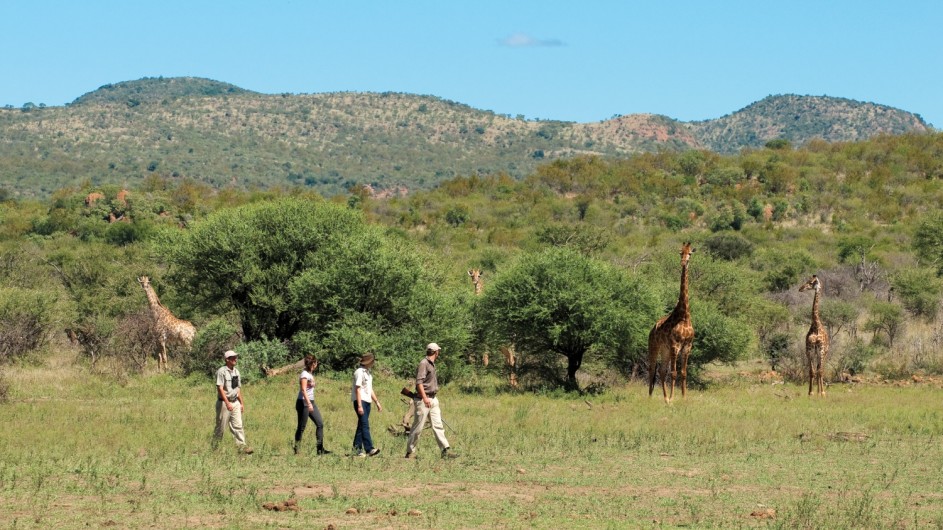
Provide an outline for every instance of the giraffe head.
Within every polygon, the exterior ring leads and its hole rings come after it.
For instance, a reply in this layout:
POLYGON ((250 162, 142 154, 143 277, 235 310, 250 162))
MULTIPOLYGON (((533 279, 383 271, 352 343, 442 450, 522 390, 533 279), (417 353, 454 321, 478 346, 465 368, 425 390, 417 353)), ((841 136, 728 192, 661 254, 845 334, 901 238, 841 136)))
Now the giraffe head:
POLYGON ((481 280, 481 277, 483 274, 481 270, 477 268, 472 269, 468 270, 468 274, 474 284, 478 284, 481 280))
POLYGON ((680 253, 681 259, 681 265, 686 266, 692 253, 694 253, 695 249, 691 247, 691 242, 685 242, 682 246, 680 253))
POLYGON ((813 288, 817 293, 821 288, 821 283, 816 275, 812 275, 810 279, 806 283, 799 287, 800 292, 808 290, 813 288))
POLYGON ((145 276, 141 276, 143 277, 138 277, 137 280, 145 289, 150 286, 149 279, 149 277, 145 276))
POLYGON ((473 283, 476 295, 480 295, 482 291, 482 280, 483 272, 477 268, 468 270, 468 273, 473 283))

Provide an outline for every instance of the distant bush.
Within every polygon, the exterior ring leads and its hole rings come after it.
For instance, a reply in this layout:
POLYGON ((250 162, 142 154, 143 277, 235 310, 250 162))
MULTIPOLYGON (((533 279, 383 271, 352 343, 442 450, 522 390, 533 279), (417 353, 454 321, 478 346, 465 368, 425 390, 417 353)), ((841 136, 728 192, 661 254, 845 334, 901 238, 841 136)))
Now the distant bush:
POLYGON ((46 345, 50 336, 55 320, 56 296, 52 293, 12 287, 0 288, 0 364, 20 359, 46 345))
POLYGON ((237 348, 241 341, 240 335, 237 327, 225 319, 216 318, 199 327, 193 342, 190 354, 182 359, 181 366, 185 374, 200 374, 206 376, 211 376, 224 364, 223 355, 225 351, 237 348))
MULTIPOLYGON (((293 355, 287 343, 277 340, 262 339, 248 342, 234 348, 239 355, 239 369, 243 379, 247 383, 261 379, 264 375, 264 368, 284 365, 294 361, 293 355)), ((218 367, 223 365, 221 360, 218 367)))
POLYGON ((747 238, 735 233, 723 232, 714 235, 705 240, 704 244, 707 250, 713 257, 729 261, 736 260, 743 257, 749 257, 753 251, 753 245, 747 238))

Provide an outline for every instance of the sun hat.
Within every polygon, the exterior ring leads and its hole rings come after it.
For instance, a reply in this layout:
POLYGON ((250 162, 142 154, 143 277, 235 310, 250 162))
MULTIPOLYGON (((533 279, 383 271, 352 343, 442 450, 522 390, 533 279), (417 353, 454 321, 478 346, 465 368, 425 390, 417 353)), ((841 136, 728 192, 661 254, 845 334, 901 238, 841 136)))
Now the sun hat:
POLYGON ((374 354, 370 353, 365 353, 361 358, 360 363, 361 365, 365 365, 373 363, 375 360, 374 354))
POLYGON ((440 346, 436 343, 429 343, 426 348, 426 352, 433 351, 439 351, 441 350, 440 346))
POLYGON ((229 350, 224 353, 224 358, 227 359, 233 357, 237 357, 238 353, 232 350, 229 350))

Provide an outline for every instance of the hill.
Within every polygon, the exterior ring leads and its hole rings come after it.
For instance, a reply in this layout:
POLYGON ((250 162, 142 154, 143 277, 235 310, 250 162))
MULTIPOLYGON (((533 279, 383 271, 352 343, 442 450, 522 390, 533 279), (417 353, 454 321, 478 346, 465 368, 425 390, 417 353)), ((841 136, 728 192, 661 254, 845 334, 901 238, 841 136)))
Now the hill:
POLYGON ((396 93, 259 94, 225 83, 199 78, 150 78, 104 86, 63 107, 0 109, 0 186, 13 196, 45 196, 62 187, 109 184, 132 185, 150 176, 172 179, 190 179, 216 187, 233 186, 242 188, 305 187, 326 195, 341 193, 356 184, 370 184, 374 189, 401 190, 429 188, 451 177, 504 173, 518 179, 531 172, 540 162, 582 154, 623 157, 634 153, 699 148, 732 153, 782 136, 797 145, 817 136, 830 141, 850 141, 887 133, 926 131, 928 126, 917 115, 883 106, 828 97, 772 96, 719 120, 688 123, 657 115, 637 114, 594 123, 525 120, 478 109, 436 97, 396 93))

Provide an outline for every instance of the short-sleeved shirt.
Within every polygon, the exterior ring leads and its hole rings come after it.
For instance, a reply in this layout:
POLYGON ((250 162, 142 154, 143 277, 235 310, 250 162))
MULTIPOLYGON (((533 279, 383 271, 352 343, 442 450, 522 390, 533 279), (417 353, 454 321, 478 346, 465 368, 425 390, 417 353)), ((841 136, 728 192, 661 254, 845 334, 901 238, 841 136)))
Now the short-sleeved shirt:
POLYGON ((240 385, 240 374, 239 369, 234 367, 231 371, 227 366, 223 366, 216 372, 216 385, 222 387, 227 398, 230 402, 238 400, 238 389, 240 385))
POLYGON ((361 366, 354 371, 352 394, 352 401, 356 403, 357 399, 357 393, 359 388, 361 402, 372 403, 372 398, 373 392, 372 383, 373 377, 368 368, 361 366))
MULTIPOLYGON (((312 402, 314 401, 314 392, 315 382, 314 378, 312 374, 306 370, 303 370, 299 378, 299 382, 302 380, 306 380, 308 381, 305 394, 307 395, 309 401, 312 402)), ((299 391, 297 399, 300 400, 305 400, 299 387, 299 391)))
POLYGON ((436 369, 434 363, 427 356, 419 364, 416 377, 416 385, 422 385, 426 395, 430 397, 434 396, 437 394, 439 387, 437 379, 436 369))

